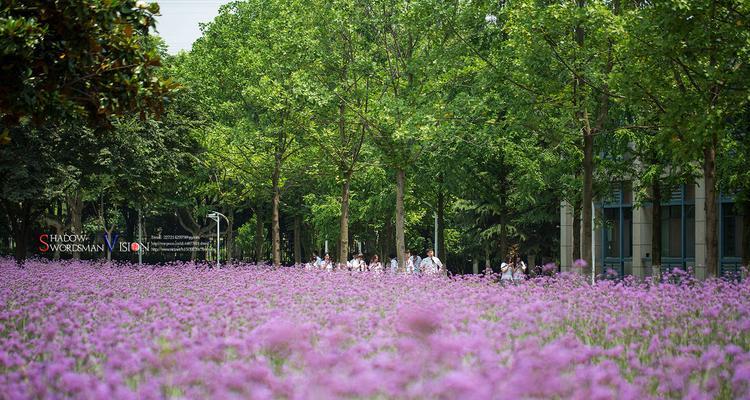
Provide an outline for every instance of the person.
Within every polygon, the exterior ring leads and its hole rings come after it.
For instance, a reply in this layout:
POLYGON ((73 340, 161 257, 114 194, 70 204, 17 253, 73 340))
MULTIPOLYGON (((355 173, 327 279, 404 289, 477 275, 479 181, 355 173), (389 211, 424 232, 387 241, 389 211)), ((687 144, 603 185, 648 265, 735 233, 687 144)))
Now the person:
POLYGON ((330 271, 334 270, 333 269, 334 264, 329 254, 327 253, 326 253, 320 267, 320 269, 330 271))
POLYGON ((315 269, 319 269, 322 263, 322 259, 321 259, 316 251, 314 251, 313 254, 313 258, 315 259, 314 264, 315 269))
POLYGON ((378 274, 382 273, 383 271, 383 266, 381 262, 379 260, 379 256, 375 253, 372 257, 368 268, 370 272, 374 272, 378 274))
POLYGON ((520 282, 525 279, 525 272, 527 268, 526 264, 524 263, 519 254, 516 254, 513 263, 513 279, 514 283, 520 282))
POLYGON ((526 263, 524 263, 519 254, 515 254, 517 255, 513 261, 513 282, 520 282, 526 278, 526 263))
POLYGON ((422 260, 420 266, 420 271, 426 274, 430 274, 435 275, 439 274, 444 273, 444 267, 441 261, 434 255, 434 251, 431 249, 427 249, 427 257, 422 260))
POLYGON ((407 248, 405 251, 404 249, 404 264, 405 262, 404 268, 404 272, 408 274, 412 274, 414 267, 414 263, 411 262, 411 254, 407 248))
POLYGON ((312 270, 316 269, 315 266, 315 264, 316 260, 314 256, 311 256, 309 262, 305 263, 304 268, 306 270, 312 270))
POLYGON ((423 259, 419 256, 418 251, 415 250, 410 253, 413 254, 410 258, 411 264, 411 269, 407 271, 410 273, 419 274, 421 266, 422 260, 423 259))
POLYGON ((414 266, 413 259, 411 255, 409 250, 406 250, 404 254, 405 265, 404 266, 404 272, 409 274, 414 272, 414 266))
POLYGON ((513 279, 512 261, 512 256, 508 254, 505 261, 502 263, 500 268, 501 272, 501 283, 512 283, 513 279))
POLYGON ((360 252, 353 261, 352 271, 364 272, 367 271, 367 265, 365 261, 364 260, 364 255, 360 252))
POLYGON ((397 272, 398 272, 398 262, 397 258, 394 254, 390 254, 389 256, 390 260, 390 272, 394 274, 397 272))

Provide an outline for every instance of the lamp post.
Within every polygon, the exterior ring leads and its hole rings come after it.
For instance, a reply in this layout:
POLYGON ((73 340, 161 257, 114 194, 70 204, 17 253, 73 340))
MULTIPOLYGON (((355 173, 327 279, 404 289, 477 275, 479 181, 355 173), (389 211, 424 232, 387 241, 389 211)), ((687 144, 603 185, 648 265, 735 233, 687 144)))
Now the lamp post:
POLYGON ((439 251, 438 236, 438 217, 437 212, 434 212, 434 252, 436 257, 439 257, 438 253, 439 251))
POLYGON ((140 267, 142 264, 142 252, 143 254, 142 245, 143 241, 142 240, 142 216, 141 209, 139 206, 138 213, 138 263, 140 267))
POLYGON ((217 250, 217 268, 221 267, 220 266, 220 217, 223 217, 229 224, 228 218, 224 215, 216 211, 213 211, 207 215, 207 217, 217 222, 216 238, 217 242, 216 244, 217 250))
POLYGON ((423 200, 420 201, 428 208, 433 209, 434 225, 434 234, 433 245, 434 255, 439 258, 438 229, 438 218, 437 211, 434 210, 432 205, 423 200))
POLYGON ((595 208, 593 200, 591 204, 592 212, 592 219, 591 224, 592 228, 591 241, 591 252, 592 256, 591 265, 592 269, 591 278, 591 282, 593 286, 595 283, 595 269, 596 265, 595 238, 596 238, 595 231, 595 208))

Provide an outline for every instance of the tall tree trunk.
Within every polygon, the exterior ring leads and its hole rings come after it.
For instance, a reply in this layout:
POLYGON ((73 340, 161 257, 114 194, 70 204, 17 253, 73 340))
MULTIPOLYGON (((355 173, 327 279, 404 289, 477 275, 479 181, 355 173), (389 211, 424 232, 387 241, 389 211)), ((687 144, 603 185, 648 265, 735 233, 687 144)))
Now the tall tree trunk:
POLYGON ((661 187, 657 177, 652 185, 651 192, 652 190, 652 242, 652 266, 656 267, 660 267, 662 263, 662 250, 661 246, 662 228, 662 205, 661 207, 662 198, 661 187))
POLYGON ((508 250, 508 243, 507 224, 506 222, 507 218, 504 212, 500 217, 500 255, 503 259, 507 256, 508 250))
POLYGON ((227 208, 226 211, 227 216, 226 239, 225 245, 226 259, 227 263, 231 262, 234 258, 234 240, 233 227, 235 216, 235 208, 227 208))
POLYGON ((338 260, 347 260, 349 249, 349 231, 348 227, 349 219, 349 210, 350 184, 353 171, 351 169, 346 173, 344 182, 342 184, 341 208, 340 227, 339 251, 338 260))
POLYGON ((581 204, 576 201, 573 205, 573 261, 577 260, 581 258, 581 204))
POLYGON ((750 198, 745 197, 745 199, 742 203, 743 222, 742 245, 742 265, 746 268, 750 268, 750 198))
MULTIPOLYGON (((500 255, 503 260, 507 256, 508 248, 507 222, 506 199, 506 175, 504 171, 501 180, 501 191, 499 200, 500 204, 500 214, 499 218, 500 228, 500 255)), ((503 167, 503 171, 505 170, 503 167)))
POLYGON ((500 165, 501 173, 499 179, 500 188, 499 193, 499 205, 500 243, 500 256, 503 260, 507 257, 508 251, 508 239, 507 228, 508 214, 506 205, 507 203, 507 195, 506 195, 508 186, 507 171, 505 160, 505 155, 501 154, 500 165))
POLYGON ((386 253, 395 255, 397 258, 398 256, 395 249, 394 240, 394 236, 393 215, 389 213, 386 216, 384 230, 385 228, 385 233, 384 246, 386 253))
POLYGON ((718 210, 716 184, 716 144, 718 140, 715 132, 712 136, 712 145, 707 147, 704 151, 704 159, 705 197, 706 225, 705 235, 706 243, 706 271, 708 276, 713 277, 718 276, 719 270, 717 230, 718 224, 718 210))
POLYGON ((438 182, 439 184, 437 196, 437 243, 436 245, 439 249, 440 254, 438 256, 447 266, 447 259, 448 253, 445 244, 445 239, 444 235, 445 229, 445 220, 444 216, 445 206, 445 193, 442 174, 438 175, 438 182))
MULTIPOLYGON (((62 225, 55 225, 54 227, 57 235, 61 235, 65 233, 64 226, 62 225)), ((53 256, 53 260, 60 260, 60 255, 61 255, 59 247, 57 247, 54 251, 53 256)))
POLYGON ((30 219, 24 214, 19 216, 22 222, 18 225, 14 227, 14 240, 16 245, 15 250, 15 258, 18 265, 21 266, 24 264, 27 256, 27 249, 29 233, 29 227, 30 219))
MULTIPOLYGON (((593 261, 594 261, 591 247, 594 242, 594 236, 592 230, 594 226, 593 223, 594 179, 594 137, 588 123, 588 115, 584 109, 583 164, 583 197, 581 214, 583 229, 581 244, 581 256, 588 264, 590 268, 594 267, 593 261)), ((591 268, 588 272, 591 273, 591 268)))
POLYGON ((134 241, 135 229, 137 221, 137 216, 133 209, 126 204, 124 202, 121 206, 121 209, 123 216, 125 224, 125 239, 129 242, 134 241))
POLYGON ((105 237, 105 241, 104 245, 105 256, 108 262, 112 260, 112 250, 110 249, 110 245, 114 246, 114 240, 112 234, 116 226, 115 224, 110 225, 108 215, 107 217, 106 203, 104 200, 104 196, 100 196, 100 205, 98 211, 100 222, 102 226, 104 233, 105 237))
MULTIPOLYGON (((585 82, 580 75, 582 71, 577 71, 573 78, 573 100, 575 109, 576 119, 582 128, 581 130, 583 138, 583 169, 582 208, 582 217, 581 258, 585 260, 589 266, 593 266, 592 261, 592 210, 593 188, 593 138, 586 109, 586 104, 583 93, 585 82)), ((575 40, 579 48, 584 48, 585 33, 584 27, 580 24, 575 27, 575 40)), ((582 10, 585 6, 585 0, 577 0, 577 7, 582 10)))
POLYGON ((260 263, 264 261, 263 253, 264 233, 264 225, 262 216, 260 212, 260 206, 256 210, 256 215, 255 246, 254 252, 255 262, 260 263))
POLYGON ((280 217, 279 213, 281 192, 280 191, 280 180, 282 156, 281 152, 277 151, 275 154, 275 159, 272 180, 273 191, 272 208, 272 255, 274 266, 278 268, 281 264, 281 253, 280 230, 280 217))
POLYGON ((405 254, 405 227, 404 202, 405 180, 405 171, 401 168, 396 169, 396 217, 395 225, 396 231, 396 249, 400 271, 406 271, 405 254))
MULTIPOLYGON (((717 205, 718 198, 716 176, 716 154, 719 143, 718 138, 717 128, 713 128, 710 134, 710 141, 704 149, 704 162, 705 192, 706 230, 705 234, 706 242, 706 272, 709 277, 717 277, 719 274, 718 243, 718 203, 717 205)), ((709 34, 708 47, 709 63, 712 68, 717 65, 715 39, 714 35, 716 31, 713 26, 709 26, 707 30, 709 34)), ((719 97, 719 86, 716 84, 712 84, 709 89, 710 93, 710 108, 714 108, 719 97)), ((710 7, 710 15, 709 22, 714 23, 716 15, 716 6, 717 0, 712 0, 710 7)))
POLYGON ((593 178, 593 171, 594 167, 593 156, 593 137, 588 129, 584 129, 584 157, 583 166, 584 180, 582 200, 582 224, 583 228, 582 237, 582 258, 588 263, 589 267, 593 267, 592 250, 593 237, 592 232, 593 225, 592 224, 593 178))
POLYGON ((293 237, 294 235, 294 262, 296 266, 302 264, 302 252, 301 247, 302 249, 301 224, 301 218, 299 215, 295 215, 294 218, 293 237))
MULTIPOLYGON (((66 229, 66 225, 64 221, 63 205, 61 201, 57 200, 52 206, 49 215, 44 218, 44 223, 48 226, 55 228, 55 234, 60 235, 64 234, 66 229)), ((53 260, 60 260, 60 251, 59 247, 54 250, 53 256, 53 260)))
MULTIPOLYGON (((83 204, 82 195, 80 189, 76 189, 65 197, 68 205, 68 209, 71 219, 71 234, 76 235, 83 234, 82 221, 83 204)), ((77 260, 80 259, 80 252, 74 251, 72 255, 73 259, 77 260)))
POLYGON ((15 249, 14 254, 16 262, 19 267, 23 267, 27 256, 28 243, 30 234, 30 226, 32 222, 32 208, 31 201, 27 200, 20 203, 10 202, 8 201, 4 202, 4 207, 11 224, 12 236, 15 243, 15 249))

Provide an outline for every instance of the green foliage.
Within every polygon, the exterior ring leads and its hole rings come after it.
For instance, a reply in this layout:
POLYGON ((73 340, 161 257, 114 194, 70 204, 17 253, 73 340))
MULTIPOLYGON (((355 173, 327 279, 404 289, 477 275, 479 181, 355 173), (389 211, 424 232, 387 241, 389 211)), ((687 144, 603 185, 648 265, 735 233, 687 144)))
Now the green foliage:
POLYGON ((17 124, 21 118, 29 117, 36 123, 65 116, 80 115, 96 122, 108 122, 110 116, 136 111, 144 116, 149 110, 159 114, 163 107, 163 98, 172 86, 170 80, 159 77, 156 72, 160 64, 158 49, 146 39, 150 28, 154 27, 154 17, 159 11, 158 5, 153 3, 144 7, 137 5, 135 0, 122 0, 92 1, 81 0, 52 3, 46 0, 24 1, 3 1, 0 7, 0 77, 4 87, 0 94, 0 116, 6 126, 17 124))
MULTIPOLYGON (((216 19, 206 24, 191 51, 172 57, 159 69, 160 41, 145 35, 159 9, 154 6, 138 9, 132 1, 110 0, 83 7, 75 1, 52 10, 41 2, 5 2, 0 9, 1 78, 11 83, 0 97, 3 117, 14 124, 11 147, 0 148, 3 192, 6 199, 60 198, 70 188, 82 188, 86 202, 126 203, 129 208, 148 208, 153 216, 190 216, 198 226, 209 209, 223 210, 237 218, 238 246, 248 255, 255 246, 256 221, 268 223, 270 210, 277 211, 284 250, 291 254, 293 241, 303 242, 304 251, 336 243, 341 232, 344 193, 348 193, 349 246, 358 240, 366 252, 394 252, 394 226, 403 220, 406 248, 433 247, 434 214, 441 211, 447 257, 459 264, 488 251, 490 258, 502 257, 511 244, 552 258, 556 254, 560 202, 582 207, 585 132, 593 136, 593 194, 603 199, 619 181, 635 180, 635 203, 649 202, 653 185, 670 186, 695 180, 705 150, 716 147, 721 188, 743 199, 749 196, 747 121, 750 44, 746 2, 670 1, 656 3, 495 1, 311 0, 242 0, 222 6, 216 19), (78 113, 112 121, 112 130, 103 136, 87 118, 72 118, 78 113), (397 216, 395 176, 405 174, 403 215, 397 216), (172 79, 181 85, 163 111, 157 106, 172 79), (147 118, 112 115, 135 109, 144 110, 147 118), (54 123, 34 124, 24 118, 50 116, 54 123), (18 169, 24 150, 33 155, 18 169), (151 118, 153 110, 164 112, 160 121, 151 118), (298 226, 302 236, 290 238, 298 226)), ((110 215, 110 220, 123 223, 124 215, 110 215)))

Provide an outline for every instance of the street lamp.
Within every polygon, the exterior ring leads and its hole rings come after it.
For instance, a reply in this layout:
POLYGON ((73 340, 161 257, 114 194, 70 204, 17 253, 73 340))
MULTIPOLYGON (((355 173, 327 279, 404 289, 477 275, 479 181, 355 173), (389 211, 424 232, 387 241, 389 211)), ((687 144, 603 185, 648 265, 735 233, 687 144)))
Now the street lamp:
POLYGON ((220 266, 220 217, 223 217, 229 225, 229 219, 224 215, 216 211, 213 211, 207 215, 207 217, 217 222, 217 227, 216 233, 217 237, 217 241, 216 245, 217 249, 217 268, 221 267, 220 266))
MULTIPOLYGON (((434 236, 433 247, 434 253, 436 257, 439 257, 439 253, 438 234, 438 216, 437 211, 433 209, 434 225, 434 236)), ((422 199, 420 199, 423 204, 428 208, 432 209, 434 207, 422 199)))
MULTIPOLYGON (((591 207, 592 211, 591 224, 592 228, 592 232, 591 236, 592 238, 591 242, 592 266, 591 281, 593 286, 595 283, 595 275, 596 261, 595 237, 596 239, 595 230, 595 207, 594 202, 592 199, 591 207)), ((604 272, 603 265, 602 267, 604 272)))

